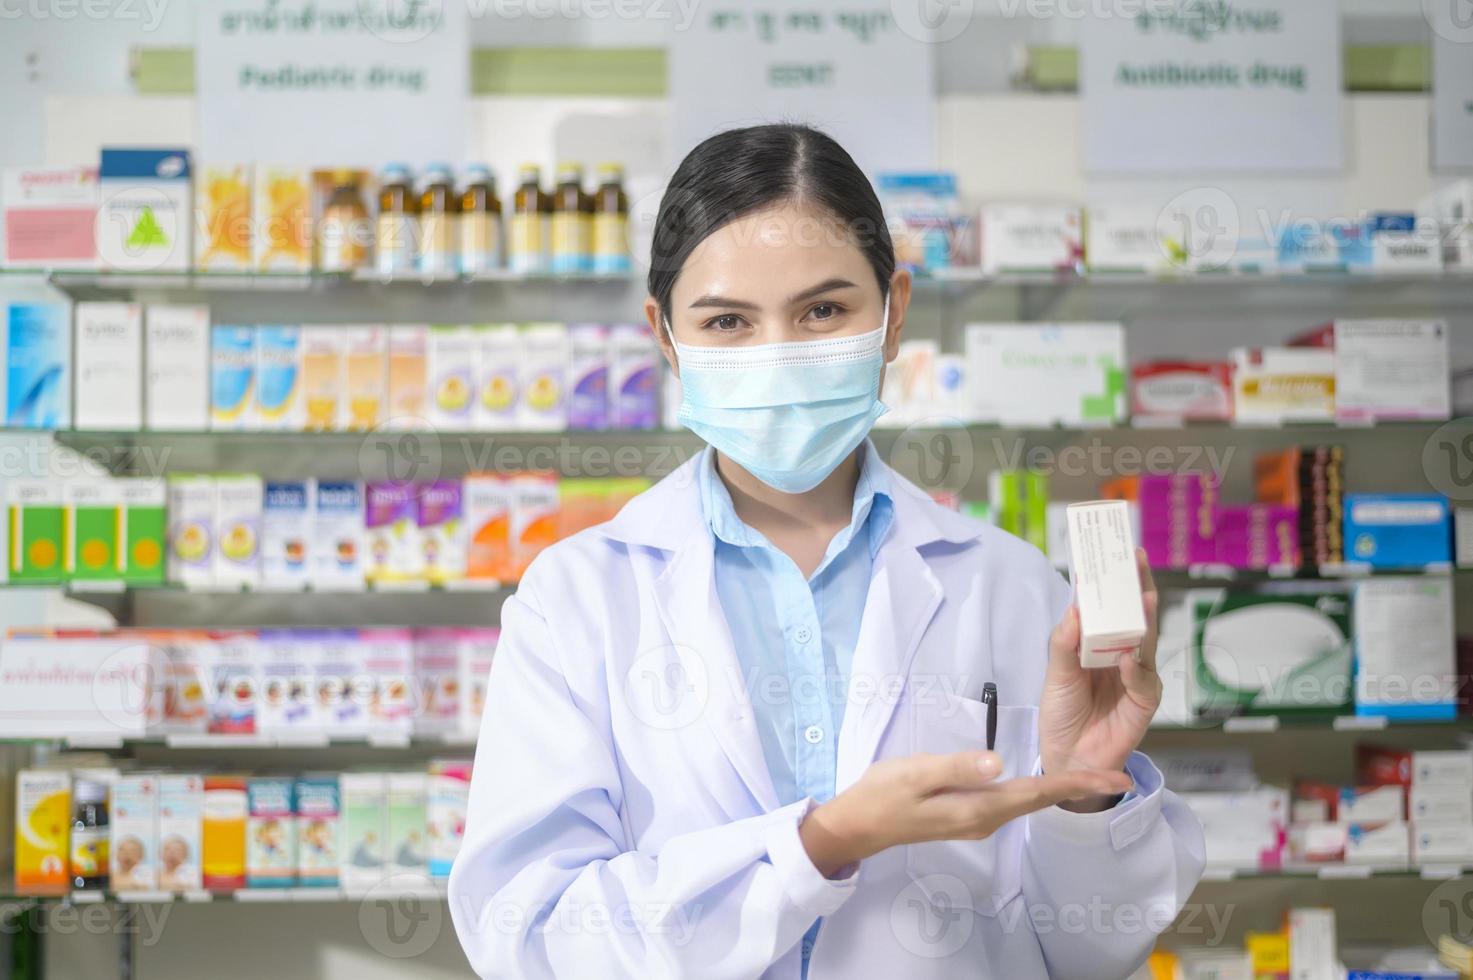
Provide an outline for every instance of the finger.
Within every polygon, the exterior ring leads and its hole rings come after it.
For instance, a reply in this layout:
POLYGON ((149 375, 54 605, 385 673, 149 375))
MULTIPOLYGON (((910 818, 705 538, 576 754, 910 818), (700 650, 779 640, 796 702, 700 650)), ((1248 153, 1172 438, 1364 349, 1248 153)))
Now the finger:
POLYGON ((1011 819, 1064 802, 1099 796, 1121 795, 1131 788, 1133 780, 1123 771, 1089 770, 1074 770, 1065 772, 1018 778, 995 783, 982 792, 996 797, 1011 819))
MULTIPOLYGON (((1138 703, 1144 705, 1159 706, 1163 684, 1159 674, 1151 667, 1146 666, 1144 662, 1138 662, 1133 654, 1123 652, 1119 657, 1119 668, 1122 683, 1130 697, 1138 703)), ((1142 648, 1142 661, 1145 660, 1145 644, 1142 648)))
POLYGON ((1146 551, 1138 547, 1136 551, 1136 557, 1141 586, 1143 594, 1156 594, 1157 590, 1153 574, 1146 551))
POLYGON ((1156 672, 1158 660, 1159 622, 1159 595, 1154 592, 1146 592, 1143 597, 1146 625, 1146 632, 1143 638, 1138 659, 1141 667, 1146 671, 1152 673, 1156 672))
POLYGON ((926 819, 939 828, 950 828, 950 836, 966 837, 985 836, 1012 820, 1066 801, 1123 794, 1131 787, 1131 780, 1125 773, 1096 770, 1078 770, 1057 774, 1017 778, 994 783, 979 790, 944 793, 923 803, 926 819))
POLYGON ((1049 646, 1050 668, 1071 672, 1082 671, 1079 658, 1080 627, 1077 607, 1071 604, 1051 633, 1049 646))
POLYGON ((1138 547, 1136 553, 1138 571, 1140 578, 1147 629, 1141 648, 1139 660, 1143 667, 1152 672, 1156 671, 1159 604, 1159 594, 1146 552, 1138 547))
POLYGON ((911 756, 907 761, 912 764, 912 776, 916 781, 921 794, 927 796, 948 790, 969 790, 982 788, 997 778, 1003 772, 1003 761, 997 753, 989 751, 972 751, 949 754, 936 755, 922 754, 911 756))

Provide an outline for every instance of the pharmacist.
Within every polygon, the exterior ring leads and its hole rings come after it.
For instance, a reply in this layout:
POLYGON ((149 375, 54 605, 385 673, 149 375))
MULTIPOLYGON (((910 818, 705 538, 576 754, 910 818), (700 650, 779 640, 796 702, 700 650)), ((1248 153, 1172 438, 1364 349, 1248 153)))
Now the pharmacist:
POLYGON ((902 978, 1110 979, 1130 976, 1193 889, 1204 864, 1201 828, 1137 746, 1161 698, 1154 666, 1156 594, 1143 567, 1149 632, 1139 657, 1102 670, 1081 669, 1069 587, 1034 547, 936 504, 885 465, 865 436, 880 413, 881 366, 895 356, 910 295, 871 185, 840 145, 810 128, 771 126, 719 134, 697 147, 676 171, 657 216, 646 313, 683 385, 682 421, 712 447, 632 501, 613 520, 547 548, 506 603, 476 757, 464 841, 449 883, 452 918, 471 964, 483 978, 902 978))

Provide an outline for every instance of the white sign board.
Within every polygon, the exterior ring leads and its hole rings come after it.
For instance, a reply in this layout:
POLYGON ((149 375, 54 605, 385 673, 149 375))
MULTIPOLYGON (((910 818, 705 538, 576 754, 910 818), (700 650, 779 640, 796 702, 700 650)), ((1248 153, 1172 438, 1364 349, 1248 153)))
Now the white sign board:
POLYGON ((1468 11, 1467 23, 1434 24, 1433 67, 1432 165, 1433 171, 1456 171, 1473 169, 1473 5, 1464 0, 1453 0, 1453 8, 1461 2, 1468 11))
POLYGON ((164 687, 160 680, 164 665, 163 651, 156 645, 122 634, 69 638, 38 636, 10 637, 0 644, 0 737, 50 738, 81 737, 116 738, 145 736, 162 718, 164 687))
POLYGON ((678 160, 705 137, 729 128, 775 122, 801 122, 821 128, 838 140, 870 176, 882 171, 927 170, 934 166, 933 127, 934 99, 933 44, 927 42, 924 27, 899 23, 889 0, 815 0, 800 7, 776 0, 750 3, 725 0, 715 6, 701 6, 687 29, 672 34, 668 47, 668 88, 672 102, 673 152, 678 160))
POLYGON ((464 157, 469 55, 464 3, 453 0, 412 3, 407 0, 209 0, 198 5, 196 61, 201 163, 255 161, 307 167, 348 166, 375 168, 393 160, 419 166, 435 160, 453 163, 464 157))
POLYGON ((1105 5, 1081 25, 1080 72, 1082 151, 1086 170, 1093 173, 1148 174, 1207 172, 1335 171, 1343 166, 1341 45, 1338 0, 1247 0, 1231 3, 1207 3, 1196 0, 1142 0, 1138 3, 1105 5))

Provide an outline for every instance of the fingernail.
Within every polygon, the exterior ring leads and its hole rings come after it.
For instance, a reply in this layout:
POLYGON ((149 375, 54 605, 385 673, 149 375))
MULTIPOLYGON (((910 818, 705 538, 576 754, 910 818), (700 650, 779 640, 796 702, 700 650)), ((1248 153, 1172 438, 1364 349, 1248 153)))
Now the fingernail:
POLYGON ((1002 763, 1000 758, 996 753, 990 752, 986 752, 978 759, 977 764, 979 771, 985 776, 989 777, 998 775, 1002 770, 1002 763))

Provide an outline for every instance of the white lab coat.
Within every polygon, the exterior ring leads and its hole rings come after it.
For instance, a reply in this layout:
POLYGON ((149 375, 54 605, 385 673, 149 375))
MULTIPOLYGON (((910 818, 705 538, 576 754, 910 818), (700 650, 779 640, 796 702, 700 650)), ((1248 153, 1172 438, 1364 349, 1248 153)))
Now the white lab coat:
MULTIPOLYGON (((1130 762, 1141 796, 1110 811, 1086 815, 1052 808, 1011 823, 988 840, 899 846, 863 861, 848 879, 827 880, 809 862, 796 830, 812 802, 777 805, 744 681, 714 586, 712 539, 703 521, 694 470, 697 458, 628 504, 614 520, 555 544, 536 560, 507 603, 476 754, 464 842, 450 879, 451 915, 471 965, 484 978, 667 978, 799 980, 800 940, 818 917, 824 918, 810 961, 809 980, 848 978, 1120 980, 1136 969, 1197 883, 1203 864, 1202 829, 1143 754, 1130 762)), ((896 474, 893 527, 876 555, 838 748, 837 790, 843 791, 879 757, 985 748, 984 681, 995 681, 1001 694, 997 747, 1013 777, 1037 768, 1037 715, 1050 631, 1069 603, 1068 587, 1037 550, 1010 535, 944 509, 896 474)))

